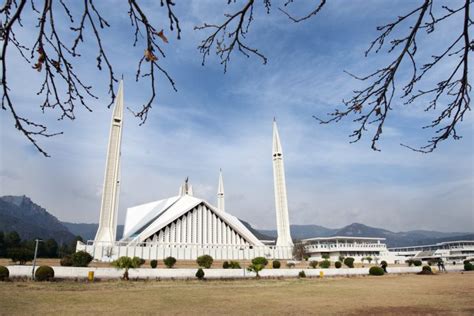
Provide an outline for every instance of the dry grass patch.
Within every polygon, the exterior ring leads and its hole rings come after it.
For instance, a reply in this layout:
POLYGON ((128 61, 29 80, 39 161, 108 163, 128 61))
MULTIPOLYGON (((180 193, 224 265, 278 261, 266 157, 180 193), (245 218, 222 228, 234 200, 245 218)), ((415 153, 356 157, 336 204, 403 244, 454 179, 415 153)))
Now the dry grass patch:
POLYGON ((84 314, 85 312, 95 314, 128 314, 132 313, 185 314, 260 314, 264 315, 313 313, 334 314, 391 314, 395 315, 408 314, 461 314, 472 315, 474 304, 472 297, 474 289, 474 273, 451 273, 431 276, 409 275, 389 275, 381 277, 368 277, 308 279, 213 281, 139 281, 135 282, 115 281, 98 282, 93 284, 71 281, 47 283, 21 282, 0 282, 0 314, 84 314))

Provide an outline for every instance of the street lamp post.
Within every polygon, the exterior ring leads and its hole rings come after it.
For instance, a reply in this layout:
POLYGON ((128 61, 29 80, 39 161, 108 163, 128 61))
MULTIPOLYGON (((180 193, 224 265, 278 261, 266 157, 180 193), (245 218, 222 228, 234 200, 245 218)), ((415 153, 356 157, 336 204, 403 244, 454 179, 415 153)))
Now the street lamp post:
POLYGON ((35 246, 34 257, 32 269, 32 278, 34 281, 35 277, 35 270, 36 262, 38 247, 39 242, 41 242, 44 240, 36 239, 35 240, 35 246))

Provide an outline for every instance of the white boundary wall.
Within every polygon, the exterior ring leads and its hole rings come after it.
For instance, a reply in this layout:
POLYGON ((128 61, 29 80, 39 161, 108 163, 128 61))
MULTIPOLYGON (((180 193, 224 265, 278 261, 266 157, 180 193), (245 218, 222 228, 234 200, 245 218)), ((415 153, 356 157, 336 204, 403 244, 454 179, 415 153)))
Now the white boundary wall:
MULTIPOLYGON (((307 277, 319 277, 321 271, 327 276, 344 276, 369 275, 368 268, 345 268, 337 269, 333 268, 327 269, 302 269, 294 268, 292 269, 265 269, 260 272, 261 277, 298 277, 299 271, 304 271, 307 277)), ((90 271, 94 271, 94 277, 100 279, 119 279, 123 274, 123 270, 112 268, 82 267, 71 267, 53 266, 56 278, 86 279, 90 271)), ((198 268, 192 269, 161 269, 139 268, 139 269, 129 269, 129 278, 134 279, 196 279, 195 274, 198 268)), ((254 278, 256 274, 245 269, 204 269, 205 273, 205 278, 211 279, 240 278, 254 278)), ((16 265, 7 267, 10 272, 10 277, 31 277, 32 266, 25 266, 16 265)), ((387 267, 388 273, 417 273, 421 271, 422 267, 387 267)), ((448 266, 447 271, 461 271, 463 266, 448 266)), ((438 269, 432 267, 433 271, 438 269)))
POLYGON ((264 257, 268 259, 291 259, 292 255, 293 247, 260 246, 232 245, 213 245, 165 244, 143 243, 132 245, 121 242, 110 243, 94 242, 83 243, 78 241, 76 247, 76 251, 85 251, 92 255, 95 259, 102 261, 111 261, 123 256, 133 257, 136 256, 146 260, 150 260, 154 259, 159 260, 170 256, 174 257, 178 260, 195 260, 202 255, 210 255, 216 260, 250 260, 256 257, 264 257))

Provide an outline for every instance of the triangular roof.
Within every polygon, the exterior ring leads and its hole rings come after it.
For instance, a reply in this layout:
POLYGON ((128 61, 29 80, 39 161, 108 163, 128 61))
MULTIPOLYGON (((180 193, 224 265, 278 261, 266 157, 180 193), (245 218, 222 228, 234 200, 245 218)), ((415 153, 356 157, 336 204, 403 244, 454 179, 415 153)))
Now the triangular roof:
POLYGON ((205 200, 188 195, 177 196, 133 207, 127 209, 124 231, 123 240, 142 242, 143 241, 185 214, 191 211, 200 204, 203 204, 213 212, 223 221, 238 233, 250 243, 254 245, 264 245, 261 241, 242 224, 238 218, 213 206, 205 200))

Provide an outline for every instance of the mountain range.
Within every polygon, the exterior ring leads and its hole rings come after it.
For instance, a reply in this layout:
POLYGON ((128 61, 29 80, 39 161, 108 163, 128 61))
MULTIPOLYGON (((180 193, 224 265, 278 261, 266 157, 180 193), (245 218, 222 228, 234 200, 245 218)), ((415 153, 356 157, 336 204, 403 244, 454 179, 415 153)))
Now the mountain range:
MULTIPOLYGON (((97 231, 98 224, 62 222, 25 196, 2 196, 0 200, 0 232, 17 231, 23 239, 40 238, 44 239, 53 238, 60 243, 72 241, 78 234, 85 240, 93 240, 97 231)), ((474 233, 458 232, 443 232, 423 230, 416 230, 404 232, 394 232, 384 229, 372 227, 358 223, 354 223, 344 227, 334 229, 316 225, 291 225, 290 229, 294 240, 317 237, 343 236, 366 237, 377 237, 386 239, 386 244, 390 247, 401 247, 435 243, 454 240, 474 240, 474 233)), ((241 220, 244 225, 261 240, 268 240, 275 239, 277 235, 276 230, 258 230, 252 227, 248 222, 241 220)), ((123 236, 123 225, 117 225, 117 236, 123 236)))
POLYGON ((25 196, 4 196, 0 198, 0 231, 6 232, 17 231, 22 239, 32 239, 36 238, 47 239, 52 238, 56 240, 59 244, 71 242, 75 237, 65 225, 54 216, 49 213, 42 207, 32 202, 31 199, 25 196))

